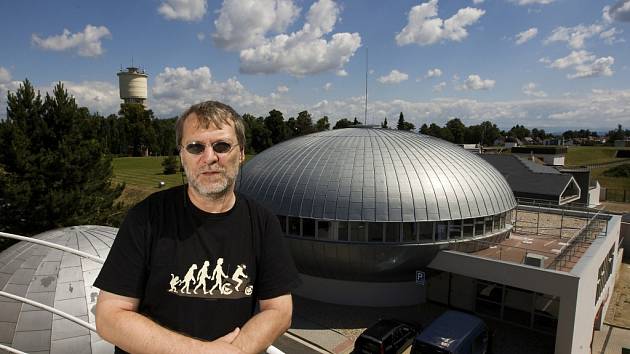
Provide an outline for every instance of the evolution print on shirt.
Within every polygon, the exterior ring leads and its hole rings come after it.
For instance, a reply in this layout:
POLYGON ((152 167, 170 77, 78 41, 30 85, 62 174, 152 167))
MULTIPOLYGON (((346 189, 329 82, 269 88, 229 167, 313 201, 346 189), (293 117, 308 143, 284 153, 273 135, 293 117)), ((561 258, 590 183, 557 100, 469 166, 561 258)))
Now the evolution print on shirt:
POLYGON ((245 264, 239 264, 230 277, 224 269, 224 258, 218 258, 216 264, 210 274, 210 262, 206 260, 200 268, 195 264, 191 265, 183 278, 181 278, 171 273, 168 292, 181 296, 214 299, 236 299, 251 296, 253 292, 253 285, 250 285, 250 279, 246 273, 247 268, 245 264))

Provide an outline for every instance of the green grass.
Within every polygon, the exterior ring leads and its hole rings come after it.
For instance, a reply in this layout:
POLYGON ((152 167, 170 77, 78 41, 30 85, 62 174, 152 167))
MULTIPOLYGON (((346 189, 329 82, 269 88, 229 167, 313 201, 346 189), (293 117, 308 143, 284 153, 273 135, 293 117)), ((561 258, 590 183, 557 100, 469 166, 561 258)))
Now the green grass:
POLYGON ((603 175, 603 172, 611 168, 612 167, 605 167, 601 168, 591 169, 591 179, 597 179, 602 186, 609 189, 630 189, 630 178, 624 177, 607 177, 603 175))
POLYGON ((621 148, 609 147, 600 147, 578 146, 575 147, 569 147, 565 160, 565 164, 569 166, 574 165, 596 164, 622 160, 614 157, 616 151, 621 148))

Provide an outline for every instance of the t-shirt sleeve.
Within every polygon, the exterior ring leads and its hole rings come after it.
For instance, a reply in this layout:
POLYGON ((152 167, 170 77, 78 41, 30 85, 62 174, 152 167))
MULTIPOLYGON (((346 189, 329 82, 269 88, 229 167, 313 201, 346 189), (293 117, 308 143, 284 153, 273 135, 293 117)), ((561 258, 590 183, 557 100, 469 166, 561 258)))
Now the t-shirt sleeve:
POLYGON ((108 255, 93 285, 98 288, 118 295, 136 298, 143 298, 144 290, 148 271, 146 258, 149 253, 147 238, 148 233, 147 226, 146 206, 141 204, 129 210, 118 232, 108 255))
POLYGON ((289 293, 301 283, 298 273, 280 227, 279 221, 275 215, 270 213, 265 221, 264 234, 261 238, 261 258, 257 283, 258 298, 262 300, 269 299, 289 293))

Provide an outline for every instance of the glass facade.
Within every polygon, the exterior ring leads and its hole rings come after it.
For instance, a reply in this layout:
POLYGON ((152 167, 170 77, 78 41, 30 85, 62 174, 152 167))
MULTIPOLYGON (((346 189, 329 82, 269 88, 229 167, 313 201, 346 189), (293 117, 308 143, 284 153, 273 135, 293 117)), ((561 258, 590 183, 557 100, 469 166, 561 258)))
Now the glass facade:
POLYGON ((317 220, 310 218, 290 217, 279 215, 278 218, 284 233, 289 236, 324 240, 348 242, 383 243, 427 243, 453 241, 486 236, 504 230, 509 224, 511 211, 497 215, 459 220, 430 222, 374 222, 317 220))

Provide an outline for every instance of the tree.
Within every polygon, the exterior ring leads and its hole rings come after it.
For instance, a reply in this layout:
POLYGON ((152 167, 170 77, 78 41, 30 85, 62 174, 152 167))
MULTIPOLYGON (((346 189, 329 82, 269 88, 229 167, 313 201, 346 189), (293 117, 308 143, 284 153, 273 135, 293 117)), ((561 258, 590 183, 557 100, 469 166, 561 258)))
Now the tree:
POLYGON ((307 111, 303 111, 299 113, 295 123, 296 135, 300 136, 309 134, 315 131, 312 121, 311 115, 307 111))
POLYGON ((260 152, 273 145, 271 133, 267 128, 262 117, 256 118, 249 114, 244 114, 243 119, 245 124, 247 145, 246 150, 256 153, 260 152))
POLYGON ((325 131, 330 129, 330 125, 328 116, 325 116, 321 118, 316 122, 316 126, 315 128, 317 132, 325 131))
POLYGON ((172 154, 167 157, 167 158, 163 160, 161 164, 163 167, 163 174, 167 175, 174 174, 179 170, 179 162, 177 158, 172 154))
POLYGON ((25 80, 15 93, 8 93, 6 121, 0 122, 0 137, 4 147, 0 151, 0 229, 4 231, 31 234, 62 226, 95 223, 107 223, 115 210, 114 201, 122 192, 124 185, 112 185, 112 162, 91 123, 92 117, 87 109, 78 107, 73 97, 69 95, 61 83, 56 85, 51 96, 47 94, 43 102, 39 93, 35 92, 29 81, 25 80))
POLYGON ((383 122, 381 124, 381 128, 383 128, 388 129, 388 125, 387 118, 385 117, 383 122))
POLYGON ((126 130, 127 140, 129 143, 128 149, 131 156, 148 156, 151 147, 155 147, 156 143, 156 135, 152 125, 153 113, 151 110, 146 110, 142 104, 122 104, 119 114, 126 122, 126 130))
POLYGON ((522 125, 516 125, 510 129, 510 130, 508 134, 513 137, 520 139, 530 136, 530 131, 522 125))
POLYGON ((464 141, 466 133, 466 127, 459 118, 455 118, 450 120, 446 123, 446 127, 452 134, 453 138, 452 142, 458 144, 462 144, 466 141, 464 141))
POLYGON ((429 135, 429 129, 426 123, 425 123, 420 127, 419 132, 422 134, 429 135))
POLYGON ((354 121, 353 121, 352 125, 359 125, 363 124, 361 122, 357 120, 357 117, 354 117, 354 121))
MULTIPOLYGON (((338 120, 333 128, 333 130, 338 129, 348 128, 352 126, 354 124, 351 122, 346 118, 341 118, 343 119, 338 120)), ((356 117, 355 120, 356 122, 356 117)))
POLYGON ((397 125, 397 129, 400 130, 411 131, 415 130, 415 126, 411 123, 404 120, 404 116, 402 112, 400 112, 399 119, 397 125))
POLYGON ((282 112, 278 111, 274 109, 275 110, 270 111, 268 116, 264 119, 264 123, 267 129, 270 131, 273 144, 276 144, 283 141, 287 139, 290 135, 289 131, 284 121, 282 112))

